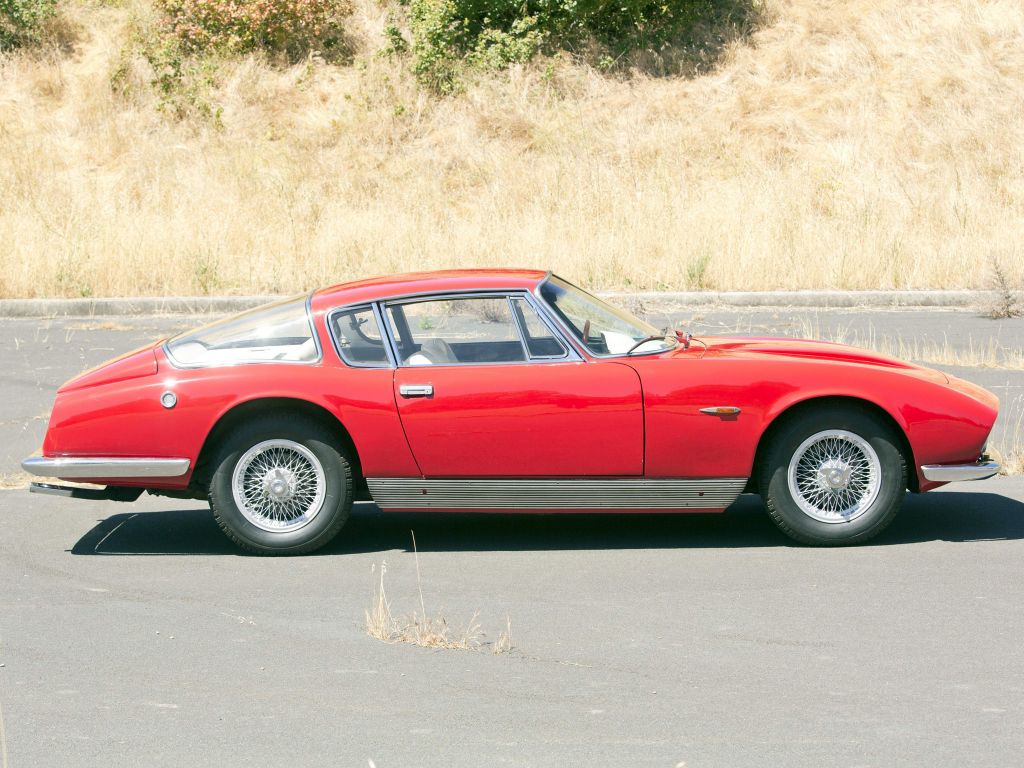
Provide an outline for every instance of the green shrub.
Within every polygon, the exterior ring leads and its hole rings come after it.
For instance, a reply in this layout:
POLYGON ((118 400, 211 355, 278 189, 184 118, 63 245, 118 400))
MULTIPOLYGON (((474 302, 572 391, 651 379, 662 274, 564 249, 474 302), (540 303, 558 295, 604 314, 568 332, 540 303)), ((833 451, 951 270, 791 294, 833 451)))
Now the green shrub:
POLYGON ((297 57, 312 51, 329 52, 339 47, 342 40, 342 19, 353 11, 348 0, 157 0, 156 4, 162 14, 165 33, 177 41, 186 52, 202 52, 212 50, 228 53, 243 53, 260 50, 297 57))
POLYGON ((45 22, 55 15, 57 0, 0 0, 0 51, 31 43, 38 42, 45 22))
POLYGON ((410 22, 413 33, 414 70, 422 82, 442 91, 451 90, 458 67, 462 63, 500 69, 512 63, 526 61, 542 50, 576 50, 595 43, 603 52, 602 60, 613 61, 630 50, 658 50, 684 36, 698 23, 714 14, 722 0, 682 0, 678 3, 657 0, 409 0, 410 22))

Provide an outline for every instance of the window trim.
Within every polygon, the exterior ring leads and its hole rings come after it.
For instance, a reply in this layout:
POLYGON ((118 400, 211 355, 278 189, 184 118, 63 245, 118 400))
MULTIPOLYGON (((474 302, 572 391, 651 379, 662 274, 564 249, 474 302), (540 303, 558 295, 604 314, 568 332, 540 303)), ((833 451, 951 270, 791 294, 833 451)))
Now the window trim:
MULTIPOLYGON (((312 309, 312 291, 305 297, 304 306, 308 325, 317 353, 315 358, 308 360, 242 360, 231 362, 203 363, 189 364, 180 362, 173 356, 169 344, 184 333, 166 339, 159 345, 166 359, 172 368, 179 370, 195 370, 211 368, 224 368, 248 365, 266 365, 270 364, 285 365, 316 365, 321 363, 323 359, 323 352, 312 309)), ((270 304, 285 303, 291 299, 285 298, 277 302, 270 302, 270 304)), ((261 307, 252 307, 253 311, 261 307)), ((185 333, 196 332, 197 328, 192 331, 185 333)), ((290 298, 297 299, 300 297, 296 296, 290 298)))
POLYGON ((563 362, 578 362, 583 360, 564 337, 564 333, 552 325, 550 321, 540 309, 530 291, 522 289, 429 293, 400 297, 380 299, 375 302, 379 307, 384 318, 384 328, 392 348, 392 353, 398 369, 413 368, 431 369, 436 368, 477 367, 486 366, 540 364, 563 362), (463 363, 438 363, 427 366, 411 366, 400 363, 399 347, 385 313, 390 306, 422 303, 439 300, 478 299, 481 298, 504 298, 509 305, 509 309, 522 346, 527 359, 520 361, 502 361, 463 363), (556 338, 561 340, 566 352, 562 357, 535 357, 530 355, 526 344, 526 340, 510 302, 513 297, 525 299, 537 312, 538 316, 556 338))
POLYGON ((383 315, 378 301, 372 301, 336 307, 328 311, 324 316, 327 333, 331 340, 335 353, 342 364, 349 368, 368 369, 393 369, 397 367, 395 353, 384 324, 383 315), (370 310, 378 326, 387 359, 386 364, 370 364, 348 361, 342 352, 335 330, 334 319, 337 314, 370 310))

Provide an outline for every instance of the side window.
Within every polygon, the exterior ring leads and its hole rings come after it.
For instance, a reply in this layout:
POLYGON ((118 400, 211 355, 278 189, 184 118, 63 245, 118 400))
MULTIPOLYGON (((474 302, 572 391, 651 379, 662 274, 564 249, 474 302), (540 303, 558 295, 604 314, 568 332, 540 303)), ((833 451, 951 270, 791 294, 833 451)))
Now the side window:
POLYGON ((512 298, 512 305, 524 334, 527 347, 531 358, 559 358, 566 357, 568 352, 563 344, 541 319, 532 305, 522 298, 512 298))
POLYGON ((389 306, 388 314, 398 345, 402 364, 409 366, 525 362, 526 355, 519 330, 507 299, 503 297, 430 300, 389 306))
POLYGON ((335 339, 339 352, 346 363, 356 366, 371 367, 390 367, 384 340, 375 315, 370 306, 336 313, 331 318, 331 331, 335 339))

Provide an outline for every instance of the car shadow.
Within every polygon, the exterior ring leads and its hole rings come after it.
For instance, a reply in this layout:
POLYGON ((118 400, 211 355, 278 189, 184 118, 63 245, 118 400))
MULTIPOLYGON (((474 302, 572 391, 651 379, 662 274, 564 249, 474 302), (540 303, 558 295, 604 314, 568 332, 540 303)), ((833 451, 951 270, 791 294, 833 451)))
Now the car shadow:
MULTIPOLYGON (((585 514, 381 513, 372 503, 355 504, 351 518, 337 539, 314 555, 323 556, 412 549, 410 531, 414 531, 420 551, 534 551, 675 548, 737 548, 798 546, 773 527, 757 496, 744 496, 723 514, 585 514)), ((962 542, 1024 539, 1024 503, 993 493, 956 492, 909 496, 892 526, 866 546, 880 546, 938 541, 962 542)), ((76 555, 233 555, 243 554, 221 533, 208 508, 118 514, 99 522, 69 550, 76 555)))

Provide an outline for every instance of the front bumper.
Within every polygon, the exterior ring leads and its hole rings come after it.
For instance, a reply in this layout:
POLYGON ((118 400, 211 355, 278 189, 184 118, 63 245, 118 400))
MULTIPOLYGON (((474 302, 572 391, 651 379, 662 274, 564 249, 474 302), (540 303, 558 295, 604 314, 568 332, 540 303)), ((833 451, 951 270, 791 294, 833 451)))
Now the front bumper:
POLYGON ((1000 465, 996 462, 987 459, 983 459, 973 464, 951 465, 921 465, 922 476, 927 480, 933 482, 948 482, 986 479, 996 475, 1000 469, 1000 465))
POLYGON ((190 465, 189 459, 169 458, 119 458, 97 457, 62 457, 54 458, 35 456, 22 460, 21 467, 25 472, 39 476, 69 479, 82 478, 118 479, 127 478, 170 478, 181 477, 187 473, 190 465))

